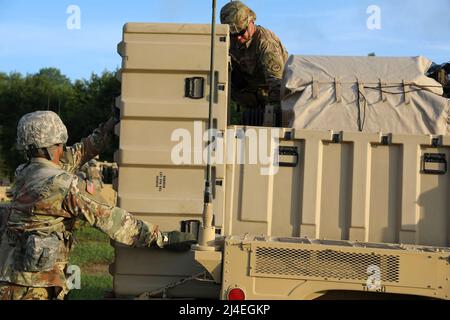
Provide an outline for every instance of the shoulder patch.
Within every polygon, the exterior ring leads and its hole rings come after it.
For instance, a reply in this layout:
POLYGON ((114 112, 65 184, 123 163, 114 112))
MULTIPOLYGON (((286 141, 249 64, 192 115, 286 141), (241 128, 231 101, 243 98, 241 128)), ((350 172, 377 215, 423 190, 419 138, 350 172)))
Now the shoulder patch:
POLYGON ((280 72, 282 68, 281 69, 281 65, 280 65, 276 63, 272 65, 272 70, 275 72, 280 72))

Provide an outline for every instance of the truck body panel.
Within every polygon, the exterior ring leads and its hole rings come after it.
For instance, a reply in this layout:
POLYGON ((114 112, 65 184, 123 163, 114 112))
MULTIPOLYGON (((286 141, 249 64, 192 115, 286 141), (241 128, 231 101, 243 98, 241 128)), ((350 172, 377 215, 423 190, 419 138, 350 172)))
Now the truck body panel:
MULTIPOLYGON (((367 268, 374 265, 380 268, 382 287, 385 292, 448 299, 450 270, 447 250, 450 245, 449 192, 448 160, 450 156, 450 136, 412 135, 301 130, 276 128, 228 126, 229 42, 228 27, 219 25, 216 38, 216 60, 217 80, 213 108, 214 122, 217 129, 213 154, 216 160, 225 152, 225 158, 213 165, 213 190, 214 218, 220 250, 215 252, 191 252, 180 254, 154 250, 133 249, 116 245, 115 263, 110 267, 114 278, 114 292, 117 297, 139 296, 158 291, 165 297, 226 299, 228 290, 234 286, 244 286, 248 299, 316 299, 328 292, 338 290, 363 292, 368 277, 367 268), (189 279, 203 270, 205 276, 189 279), (255 150, 260 161, 252 162, 255 150), (257 266, 265 261, 267 265, 260 270, 257 266), (419 247, 405 249, 404 245, 414 245, 419 247), (356 243, 375 243, 364 246, 356 243), (423 246, 433 246, 428 251, 423 246)), ((179 230, 182 222, 188 220, 201 220, 206 162, 203 156, 206 149, 205 131, 208 115, 210 25, 141 24, 127 24, 124 28, 124 39, 118 48, 123 60, 121 73, 122 95, 116 102, 121 111, 121 122, 117 132, 120 137, 120 146, 115 156, 119 166, 117 205, 129 211, 141 219, 159 225, 162 230, 179 230), (188 161, 179 163, 173 160, 177 155, 188 161)))

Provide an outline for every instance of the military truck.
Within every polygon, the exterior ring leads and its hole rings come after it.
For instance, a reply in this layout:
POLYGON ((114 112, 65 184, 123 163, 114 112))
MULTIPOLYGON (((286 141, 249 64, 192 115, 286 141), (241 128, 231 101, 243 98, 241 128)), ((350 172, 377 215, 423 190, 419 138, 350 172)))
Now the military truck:
MULTIPOLYGON (((122 94, 115 103, 121 114, 121 123, 115 128, 121 142, 114 159, 119 164, 119 175, 113 186, 118 191, 117 204, 142 219, 159 225, 162 230, 180 230, 198 234, 200 243, 187 252, 173 252, 155 249, 134 249, 115 244, 115 260, 109 269, 114 278, 114 294, 116 298, 169 299, 190 298, 240 300, 346 298, 413 296, 425 298, 448 299, 450 295, 450 239, 448 158, 450 154, 450 136, 441 130, 450 103, 425 89, 434 98, 418 97, 410 78, 397 85, 402 91, 398 95, 383 89, 391 84, 389 79, 379 79, 369 86, 363 78, 352 80, 350 86, 369 96, 370 87, 381 86, 377 92, 382 102, 390 101, 392 95, 401 100, 393 112, 411 112, 423 98, 436 112, 424 110, 408 116, 415 121, 435 119, 435 125, 415 125, 406 121, 401 129, 418 128, 424 132, 379 131, 301 128, 298 122, 284 128, 230 126, 229 91, 229 26, 218 25, 214 36, 215 50, 215 69, 210 73, 211 25, 129 23, 124 26, 123 41, 117 46, 124 63, 118 76, 122 84, 122 94), (208 126, 208 104, 211 97, 213 104, 212 112, 214 129, 212 172, 213 210, 204 216, 205 151, 209 146, 204 134, 208 126), (227 152, 226 160, 219 162, 222 150, 227 152), (251 161, 256 152, 259 161, 251 161)), ((346 81, 336 78, 326 87, 313 77, 300 92, 286 92, 282 110, 294 95, 309 92, 308 104, 314 108, 315 99, 326 107, 344 108, 346 81)), ((360 103, 364 98, 358 97, 358 125, 364 125, 360 115, 371 107, 360 103)), ((354 60, 342 60, 347 71, 358 65, 354 60)), ((295 106, 286 117, 303 114, 295 106)), ((367 128, 374 119, 368 111, 367 128)), ((423 63, 421 59, 408 61, 412 65, 423 63)), ((290 57, 290 67, 295 66, 296 58, 290 57)), ((354 113, 339 120, 353 119, 354 113)), ((393 69, 399 60, 389 62, 393 69)))

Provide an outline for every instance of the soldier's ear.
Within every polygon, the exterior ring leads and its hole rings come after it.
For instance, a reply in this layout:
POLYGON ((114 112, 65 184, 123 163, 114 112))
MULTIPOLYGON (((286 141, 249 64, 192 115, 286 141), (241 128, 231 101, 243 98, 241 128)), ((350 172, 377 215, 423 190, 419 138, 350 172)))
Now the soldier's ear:
POLYGON ((58 153, 61 159, 62 155, 63 157, 64 151, 64 144, 58 144, 58 148, 57 151, 58 149, 58 153))

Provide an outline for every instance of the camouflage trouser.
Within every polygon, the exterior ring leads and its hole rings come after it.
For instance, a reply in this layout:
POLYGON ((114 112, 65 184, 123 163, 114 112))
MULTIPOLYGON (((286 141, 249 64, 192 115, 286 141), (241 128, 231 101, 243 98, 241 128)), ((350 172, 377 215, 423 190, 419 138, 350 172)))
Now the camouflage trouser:
POLYGON ((56 298, 56 292, 55 288, 37 288, 20 286, 6 283, 0 283, 0 300, 52 300, 56 298))

